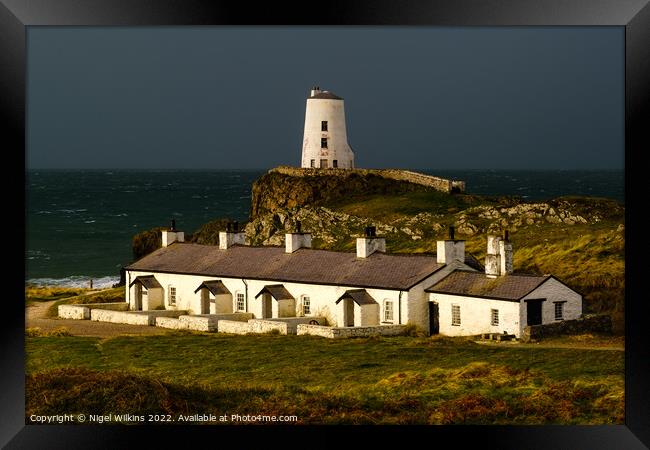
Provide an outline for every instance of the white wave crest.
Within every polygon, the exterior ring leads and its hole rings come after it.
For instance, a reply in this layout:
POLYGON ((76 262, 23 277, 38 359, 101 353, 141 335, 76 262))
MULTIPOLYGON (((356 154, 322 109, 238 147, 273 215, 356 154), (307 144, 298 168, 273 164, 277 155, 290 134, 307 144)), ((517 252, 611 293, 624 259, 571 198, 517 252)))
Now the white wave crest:
POLYGON ((113 276, 93 277, 77 275, 63 278, 35 278, 26 280, 27 284, 39 286, 73 287, 74 288, 88 288, 91 278, 93 281, 93 288, 109 288, 113 285, 119 282, 119 276, 113 276))

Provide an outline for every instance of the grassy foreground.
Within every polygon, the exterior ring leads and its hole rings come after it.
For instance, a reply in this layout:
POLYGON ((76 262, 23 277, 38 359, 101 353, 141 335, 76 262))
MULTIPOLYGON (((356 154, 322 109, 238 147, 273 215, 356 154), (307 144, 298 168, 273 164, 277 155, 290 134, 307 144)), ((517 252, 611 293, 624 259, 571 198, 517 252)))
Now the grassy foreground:
POLYGON ((461 423, 484 424, 590 424, 623 423, 624 405, 623 351, 545 348, 526 345, 508 347, 479 345, 465 339, 394 337, 335 341, 305 336, 233 336, 169 331, 167 335, 119 337, 105 340, 87 337, 26 337, 26 415, 75 413, 94 414, 246 414, 297 415, 300 423, 407 424, 440 424, 461 423))

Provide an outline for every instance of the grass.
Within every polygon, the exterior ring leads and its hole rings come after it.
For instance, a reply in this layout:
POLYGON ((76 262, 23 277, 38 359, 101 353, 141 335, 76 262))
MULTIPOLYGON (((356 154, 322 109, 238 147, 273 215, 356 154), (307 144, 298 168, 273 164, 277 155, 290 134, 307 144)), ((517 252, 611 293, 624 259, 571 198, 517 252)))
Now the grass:
MULTIPOLYGON (((46 315, 48 317, 58 317, 58 306, 64 304, 81 304, 104 303, 125 301, 125 286, 115 288, 105 289, 97 291, 85 290, 74 295, 60 298, 48 308, 46 315)), ((57 298, 49 298, 52 300, 57 298)))
POLYGON ((157 412, 295 414, 305 423, 596 423, 623 423, 623 352, 566 348, 486 346, 475 344, 466 339, 395 337, 368 339, 330 340, 306 336, 228 336, 173 332, 164 335, 118 337, 104 340, 87 337, 27 337, 27 413, 48 414, 71 412, 157 412))
POLYGON ((90 289, 82 288, 72 288, 50 287, 46 287, 27 285, 25 288, 25 296, 26 306, 39 302, 51 301, 74 296, 77 296, 86 292, 90 291, 90 289))

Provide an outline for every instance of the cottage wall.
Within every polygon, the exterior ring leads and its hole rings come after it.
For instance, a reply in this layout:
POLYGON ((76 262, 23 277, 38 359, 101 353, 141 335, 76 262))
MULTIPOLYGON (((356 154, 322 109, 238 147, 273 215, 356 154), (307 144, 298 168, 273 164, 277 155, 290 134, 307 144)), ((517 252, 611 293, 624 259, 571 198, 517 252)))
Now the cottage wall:
POLYGON ((554 278, 550 278, 536 289, 522 299, 520 311, 520 334, 527 325, 527 299, 546 299, 542 304, 542 324, 555 323, 555 302, 560 302, 564 301, 563 314, 564 320, 570 320, 579 318, 582 314, 582 296, 554 278))
POLYGON ((442 294, 436 293, 429 293, 429 300, 438 303, 439 321, 439 333, 448 336, 466 336, 487 333, 502 333, 513 334, 518 337, 520 336, 520 302, 442 294), (458 305, 460 309, 460 325, 452 325, 452 305, 458 305), (492 309, 498 310, 499 322, 496 326, 492 325, 492 309))

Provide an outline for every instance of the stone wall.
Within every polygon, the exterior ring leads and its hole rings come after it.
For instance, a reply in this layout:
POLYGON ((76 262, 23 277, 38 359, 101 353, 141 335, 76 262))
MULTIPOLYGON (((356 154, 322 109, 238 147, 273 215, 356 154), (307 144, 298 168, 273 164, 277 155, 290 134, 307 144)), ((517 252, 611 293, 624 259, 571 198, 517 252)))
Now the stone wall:
POLYGON ((93 309, 100 309, 120 311, 127 311, 129 306, 127 302, 117 302, 113 303, 80 304, 62 305, 58 305, 58 317, 66 319, 85 320, 90 320, 90 311, 93 309))
POLYGON ((115 311, 96 309, 91 309, 90 320, 97 321, 138 325, 146 325, 155 326, 157 317, 172 317, 176 318, 182 315, 186 315, 188 311, 170 310, 140 311, 115 311))
POLYGON ((465 182, 458 180, 450 180, 407 170, 393 169, 322 169, 300 168, 285 166, 280 166, 269 170, 269 173, 274 172, 295 177, 318 176, 331 176, 348 177, 352 175, 357 175, 361 176, 370 175, 376 175, 388 179, 399 181, 405 181, 411 183, 433 188, 437 190, 449 193, 453 191, 465 192, 465 182))
POLYGON ((267 333, 276 331, 282 335, 288 335, 288 324, 285 322, 270 320, 266 320, 254 319, 248 321, 249 331, 251 333, 267 333))
POLYGON ((566 320, 548 324, 529 326, 524 327, 521 339, 524 342, 562 335, 571 335, 594 332, 612 334, 612 325, 611 316, 607 315, 591 315, 573 320, 566 320))
POLYGON ((218 332, 221 333, 239 334, 241 335, 250 333, 250 327, 248 322, 244 322, 231 320, 221 320, 218 324, 218 332))
POLYGON ((155 326, 164 328, 173 329, 188 329, 188 322, 183 322, 176 318, 166 317, 155 317, 155 326))
POLYGON ((312 335, 335 339, 338 338, 363 337, 375 336, 379 335, 386 336, 392 336, 404 334, 406 330, 406 325, 385 325, 365 327, 331 327, 318 325, 300 324, 297 327, 297 335, 312 335))
POLYGON ((317 321, 319 325, 323 325, 327 324, 327 320, 323 317, 306 316, 304 317, 278 318, 274 318, 264 319, 267 321, 273 321, 282 322, 286 323, 287 327, 286 329, 287 333, 285 334, 290 334, 294 335, 297 334, 297 326, 300 324, 309 324, 309 322, 313 320, 317 321))

